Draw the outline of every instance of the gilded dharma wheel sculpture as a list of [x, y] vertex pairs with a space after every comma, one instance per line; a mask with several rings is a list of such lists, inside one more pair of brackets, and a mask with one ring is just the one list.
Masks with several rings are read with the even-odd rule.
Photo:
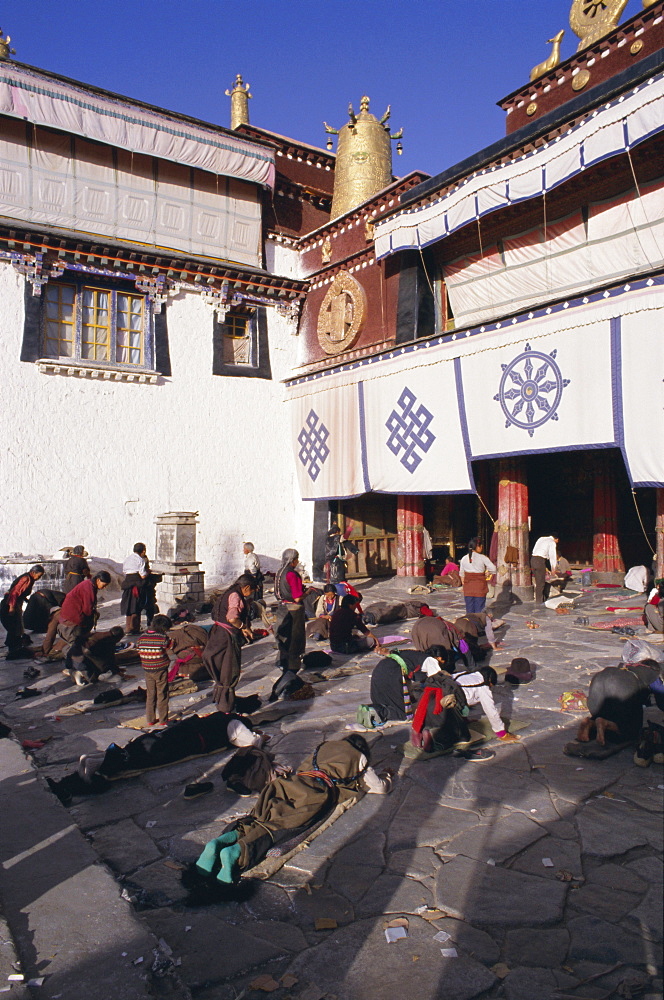
[[347, 350], [355, 344], [363, 327], [367, 313], [367, 303], [366, 294], [361, 284], [346, 271], [340, 271], [335, 276], [324, 298], [319, 311], [317, 328], [318, 340], [323, 350], [330, 355], [337, 355]]

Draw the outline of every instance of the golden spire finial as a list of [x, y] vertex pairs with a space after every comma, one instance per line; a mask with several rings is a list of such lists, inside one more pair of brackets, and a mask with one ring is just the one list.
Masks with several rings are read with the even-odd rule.
[[617, 25], [628, 0], [573, 0], [570, 12], [570, 26], [572, 30], [580, 39], [577, 51], [581, 51], [595, 42], [614, 29]]
[[4, 36], [1, 27], [0, 30], [0, 60], [10, 59], [12, 55], [16, 55], [15, 49], [10, 48], [11, 39], [10, 35]]
[[242, 124], [249, 124], [248, 99], [253, 96], [249, 92], [249, 84], [244, 82], [241, 74], [237, 74], [232, 90], [226, 90], [225, 95], [231, 97], [231, 129], [235, 129]]
[[531, 82], [535, 80], [549, 72], [559, 64], [560, 60], [560, 44], [565, 32], [561, 30], [552, 38], [548, 39], [548, 43], [552, 44], [553, 48], [551, 53], [547, 59], [534, 67], [531, 71], [529, 78]]
[[[380, 121], [369, 111], [370, 99], [365, 95], [361, 98], [359, 115], [355, 113], [351, 103], [348, 108], [349, 122], [338, 130], [323, 122], [328, 135], [339, 135], [337, 154], [333, 198], [331, 214], [334, 219], [362, 203], [391, 183], [392, 177], [391, 139], [401, 139], [403, 129], [391, 135], [388, 123], [390, 115], [389, 105]], [[402, 148], [400, 141], [397, 146], [397, 152], [401, 154]], [[332, 149], [332, 139], [327, 142], [328, 149]]]

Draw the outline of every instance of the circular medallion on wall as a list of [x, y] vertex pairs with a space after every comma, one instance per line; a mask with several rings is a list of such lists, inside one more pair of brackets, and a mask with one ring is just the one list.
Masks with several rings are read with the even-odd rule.
[[353, 346], [357, 340], [364, 324], [367, 312], [367, 302], [365, 290], [359, 282], [346, 271], [340, 271], [335, 276], [322, 302], [318, 316], [317, 333], [320, 345], [327, 354], [337, 355]]

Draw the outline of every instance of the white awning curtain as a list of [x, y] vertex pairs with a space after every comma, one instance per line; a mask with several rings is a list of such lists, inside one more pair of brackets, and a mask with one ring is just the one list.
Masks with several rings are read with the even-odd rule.
[[[303, 499], [336, 499], [370, 491], [397, 494], [452, 494], [475, 491], [470, 461], [484, 458], [612, 447], [621, 448], [630, 479], [635, 486], [664, 486], [664, 452], [656, 424], [664, 410], [664, 277], [649, 278], [483, 327], [395, 349], [377, 358], [354, 362], [332, 372], [307, 376], [292, 383], [287, 391], [293, 407], [293, 447]], [[311, 475], [312, 448], [318, 457]]]
[[273, 153], [248, 141], [173, 117], [123, 100], [97, 94], [81, 86], [58, 80], [4, 61], [0, 67], [0, 113], [82, 136], [136, 153], [143, 153], [215, 173], [253, 182], [269, 188], [274, 187], [275, 169]]
[[591, 203], [586, 221], [580, 211], [564, 219], [556, 220], [503, 240], [500, 248], [496, 245], [486, 247], [481, 254], [468, 255], [444, 265], [443, 273], [452, 311], [457, 327], [483, 323], [542, 302], [572, 295], [600, 285], [654, 270], [664, 265], [664, 179], [641, 187], [610, 201]]
[[378, 223], [375, 230], [375, 252], [378, 260], [400, 250], [426, 247], [474, 220], [507, 205], [538, 196], [556, 187], [595, 163], [625, 151], [652, 135], [664, 130], [664, 74], [659, 74], [592, 112], [581, 122], [559, 137], [507, 164], [487, 167], [463, 179], [457, 186], [434, 203], [405, 209]]

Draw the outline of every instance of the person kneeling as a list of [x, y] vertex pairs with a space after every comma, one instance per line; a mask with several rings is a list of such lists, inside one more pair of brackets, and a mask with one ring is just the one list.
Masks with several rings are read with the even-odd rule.
[[358, 612], [359, 601], [356, 596], [348, 594], [342, 598], [340, 607], [333, 612], [329, 627], [330, 648], [333, 652], [345, 655], [349, 655], [374, 649], [378, 652], [383, 652], [377, 638], [371, 635]]

